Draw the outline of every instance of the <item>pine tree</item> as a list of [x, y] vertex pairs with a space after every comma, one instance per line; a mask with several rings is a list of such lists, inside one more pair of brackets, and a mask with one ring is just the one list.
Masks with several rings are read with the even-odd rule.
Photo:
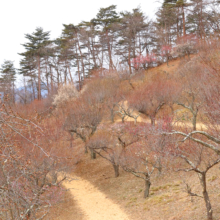
[[88, 60], [87, 65], [89, 66], [88, 69], [88, 75], [89, 75], [91, 71], [99, 68], [100, 66], [102, 69], [102, 64], [100, 61], [99, 57], [101, 46], [101, 45], [98, 39], [99, 33], [97, 26], [98, 26], [96, 22], [93, 21], [95, 20], [92, 20], [88, 22], [84, 21], [82, 22], [78, 25], [80, 28], [80, 33], [81, 43], [86, 49], [87, 47]]
[[[49, 37], [50, 33], [51, 32], [44, 32], [42, 28], [36, 28], [35, 32], [31, 34], [26, 34], [25, 37], [28, 41], [27, 43], [21, 45], [25, 48], [26, 51], [24, 53], [20, 53], [20, 55], [24, 57], [22, 61], [20, 62], [21, 66], [20, 72], [25, 75], [26, 73], [27, 75], [27, 70], [30, 66], [30, 61], [29, 63], [30, 59], [32, 62], [31, 66], [37, 71], [38, 85], [37, 89], [38, 91], [38, 100], [42, 99], [41, 98], [41, 63], [42, 59], [47, 53], [47, 48], [46, 48], [50, 43]], [[28, 62], [28, 66], [26, 66], [27, 64]]]
[[[73, 66], [77, 68], [78, 80], [79, 90], [81, 90], [82, 82], [82, 78], [85, 79], [85, 69], [83, 53], [82, 53], [79, 36], [80, 29], [81, 28], [72, 24], [65, 25], [64, 23], [64, 29], [62, 30], [61, 47], [61, 57], [65, 58], [66, 61], [70, 62], [74, 60], [74, 62]], [[70, 72], [70, 67], [69, 70]], [[83, 78], [82, 76], [83, 74]]]
[[104, 50], [108, 51], [109, 65], [109, 69], [113, 69], [114, 67], [112, 56], [113, 44], [115, 40], [115, 36], [114, 27], [113, 29], [114, 24], [120, 21], [120, 18], [116, 11], [116, 5], [112, 5], [106, 8], [100, 8], [100, 9], [95, 19], [91, 20], [97, 25], [101, 27], [100, 35], [103, 45], [103, 50], [106, 51]]
[[189, 6], [191, 4], [187, 3], [187, 0], [164, 0], [163, 5], [163, 7], [176, 8], [177, 10], [177, 35], [179, 35], [179, 22], [180, 18], [179, 20], [179, 15], [182, 15], [182, 20], [181, 24], [182, 22], [183, 35], [185, 38], [186, 34], [186, 25], [185, 12], [185, 8]]
[[202, 39], [204, 38], [212, 32], [211, 28], [209, 28], [213, 25], [208, 23], [209, 19], [209, 14], [208, 12], [209, 10], [207, 6], [209, 5], [209, 2], [204, 0], [190, 0], [190, 4], [191, 8], [189, 15], [187, 16], [187, 20], [189, 28], [189, 32], [192, 33], [196, 34], [198, 38]]
[[4, 93], [4, 96], [12, 96], [10, 97], [9, 97], [14, 104], [15, 100], [15, 93], [14, 93], [16, 76], [16, 70], [12, 61], [8, 60], [6, 60], [1, 66], [0, 70], [1, 76], [0, 78], [1, 88]]
[[140, 8], [136, 8], [131, 12], [121, 12], [121, 20], [118, 26], [118, 40], [117, 44], [118, 46], [117, 51], [117, 55], [121, 56], [121, 61], [122, 63], [127, 62], [129, 67], [129, 72], [131, 75], [132, 71], [132, 68], [131, 59], [136, 57], [137, 55], [141, 55], [143, 51], [147, 47], [145, 39], [146, 35], [147, 28], [149, 25], [149, 23], [146, 23], [146, 18]]
[[175, 8], [174, 8], [167, 5], [165, 6], [160, 8], [156, 14], [157, 18], [156, 17], [155, 28], [155, 37], [154, 41], [155, 41], [157, 49], [161, 50], [160, 49], [162, 45], [171, 45], [177, 38], [177, 14]]

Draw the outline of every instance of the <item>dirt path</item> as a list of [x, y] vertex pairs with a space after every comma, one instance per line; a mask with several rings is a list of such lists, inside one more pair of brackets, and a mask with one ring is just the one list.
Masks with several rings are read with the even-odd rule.
[[70, 182], [65, 182], [64, 185], [68, 190], [69, 188], [72, 195], [73, 195], [74, 199], [78, 204], [81, 210], [84, 212], [86, 220], [129, 220], [128, 216], [120, 209], [119, 205], [116, 204], [106, 197], [106, 195], [101, 192], [89, 182], [81, 178], [77, 177], [76, 180], [74, 180]]

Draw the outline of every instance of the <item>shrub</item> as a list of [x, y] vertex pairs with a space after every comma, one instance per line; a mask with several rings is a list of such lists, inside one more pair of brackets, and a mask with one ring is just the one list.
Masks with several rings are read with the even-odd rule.
[[67, 85], [62, 85], [58, 90], [58, 94], [54, 96], [53, 106], [54, 105], [60, 107], [67, 103], [68, 102], [74, 100], [77, 96], [78, 98], [78, 92], [74, 85], [72, 84], [65, 84]]

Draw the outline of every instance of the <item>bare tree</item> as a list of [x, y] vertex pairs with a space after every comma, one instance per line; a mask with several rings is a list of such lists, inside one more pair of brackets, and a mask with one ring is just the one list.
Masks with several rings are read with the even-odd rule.
[[117, 141], [113, 135], [112, 135], [108, 129], [105, 131], [103, 131], [103, 127], [101, 127], [99, 131], [91, 138], [87, 144], [87, 146], [100, 156], [108, 161], [112, 164], [114, 171], [115, 177], [118, 177], [119, 175], [119, 159], [121, 154], [122, 148], [117, 142]]
[[[81, 98], [74, 102], [74, 106], [72, 107], [71, 112], [67, 117], [64, 124], [64, 129], [67, 131], [76, 135], [76, 137], [81, 139], [85, 145], [85, 153], [89, 152], [88, 151], [87, 148], [86, 143], [89, 139], [95, 132], [102, 119], [102, 114], [103, 116], [101, 109], [97, 104], [93, 103], [93, 104], [88, 102], [88, 100], [84, 100]], [[91, 152], [93, 156], [91, 157], [94, 157], [93, 153]]]
[[9, 106], [5, 103], [1, 104], [0, 119], [1, 123], [0, 144], [1, 142], [0, 153], [0, 205], [0, 216], [4, 219], [42, 219], [46, 216], [50, 209], [59, 199], [62, 193], [62, 189], [61, 182], [66, 179], [65, 174], [62, 178], [58, 178], [58, 172], [61, 174], [64, 167], [61, 166], [57, 156], [53, 155], [47, 134], [44, 129], [39, 124], [37, 120], [31, 120], [22, 116], [23, 114], [16, 112]]
[[169, 80], [164, 80], [160, 78], [156, 81], [152, 81], [147, 84], [141, 88], [135, 91], [130, 97], [128, 101], [128, 105], [132, 108], [145, 115], [150, 118], [151, 122], [151, 125], [155, 126], [155, 123], [156, 117], [158, 113], [163, 107], [166, 104], [172, 103], [173, 97], [172, 95], [175, 89], [178, 94], [178, 89], [177, 85], [173, 82]]
[[[176, 139], [179, 139], [179, 143], [176, 148], [175, 151], [175, 157], [181, 158], [185, 163], [181, 164], [180, 162], [177, 162], [178, 166], [178, 171], [190, 172], [194, 172], [198, 174], [198, 176], [202, 189], [202, 196], [192, 192], [190, 187], [187, 183], [187, 191], [190, 196], [195, 196], [203, 198], [206, 206], [207, 214], [207, 218], [208, 220], [212, 220], [213, 218], [213, 212], [210, 199], [209, 196], [207, 186], [207, 178], [206, 176], [208, 171], [216, 165], [220, 163], [220, 157], [212, 150], [214, 149], [206, 148], [208, 147], [203, 144], [201, 139], [197, 141], [197, 139], [186, 135], [186, 137], [181, 140], [178, 138]], [[182, 136], [185, 136], [184, 133], [178, 132], [173, 132]], [[196, 133], [195, 131], [194, 134]]]
[[143, 179], [145, 183], [144, 198], [148, 197], [150, 192], [151, 180], [155, 171], [158, 171], [160, 175], [164, 169], [165, 172], [166, 165], [169, 160], [169, 154], [168, 154], [170, 146], [166, 143], [168, 138], [164, 135], [161, 135], [159, 127], [152, 127], [147, 124], [136, 125], [133, 129], [131, 126], [128, 130], [129, 136], [135, 136], [136, 141], [126, 145], [125, 149], [122, 153], [120, 159], [120, 163], [122, 167], [125, 171], [130, 173], [139, 178]]
[[201, 90], [203, 87], [205, 78], [203, 74], [203, 66], [199, 65], [198, 61], [195, 59], [190, 62], [183, 65], [179, 70], [179, 76], [181, 81], [183, 82], [182, 87], [182, 93], [179, 93], [179, 98], [177, 95], [177, 99], [176, 102], [178, 105], [183, 107], [189, 111], [192, 115], [192, 120], [193, 130], [196, 130], [197, 119], [199, 111], [202, 107], [203, 105], [204, 99], [201, 95]]

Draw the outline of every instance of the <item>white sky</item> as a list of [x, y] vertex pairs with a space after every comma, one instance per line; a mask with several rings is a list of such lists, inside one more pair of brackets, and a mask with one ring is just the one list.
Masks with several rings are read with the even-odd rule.
[[88, 21], [95, 17], [101, 7], [107, 7], [113, 4], [117, 6], [117, 11], [130, 11], [138, 6], [141, 6], [142, 11], [147, 15], [151, 17], [155, 14], [157, 7], [161, 5], [157, 0], [85, 0], [12, 0], [1, 0], [0, 5], [1, 10], [0, 15], [0, 26], [1, 30], [0, 41], [0, 65], [6, 60], [10, 60], [14, 61], [15, 67], [19, 69], [19, 61], [21, 57], [17, 54], [24, 51], [22, 44], [26, 42], [24, 35], [27, 33], [33, 33], [37, 27], [42, 27], [46, 31], [51, 31], [51, 39], [59, 37], [63, 28], [62, 24], [68, 24], [72, 23], [76, 25], [83, 20]]

